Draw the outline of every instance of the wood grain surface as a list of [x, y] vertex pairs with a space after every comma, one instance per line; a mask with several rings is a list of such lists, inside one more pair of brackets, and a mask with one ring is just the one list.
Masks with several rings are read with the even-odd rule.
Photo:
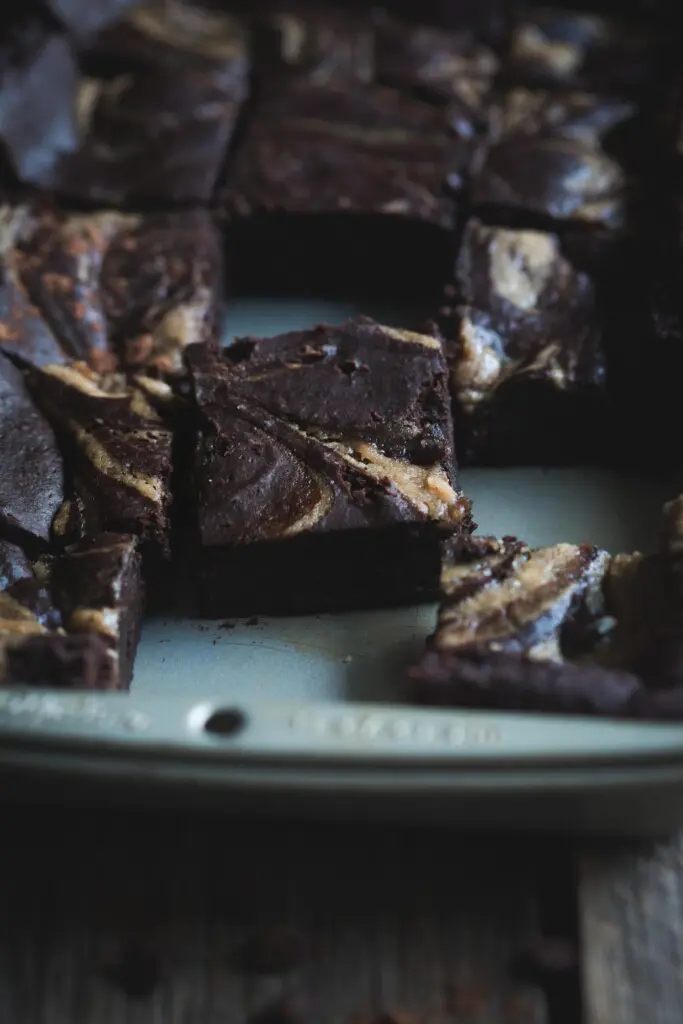
[[586, 1024], [680, 1024], [683, 1020], [683, 835], [667, 842], [653, 843], [595, 845], [584, 850], [580, 860], [579, 896]]
[[34, 810], [0, 812], [0, 1024], [296, 1024], [547, 1024], [547, 1003], [542, 987], [518, 966], [543, 923], [539, 910], [540, 890], [569, 892], [568, 878], [560, 876], [559, 858], [541, 843], [501, 836], [474, 838], [454, 832], [326, 825], [246, 823], [198, 816]]

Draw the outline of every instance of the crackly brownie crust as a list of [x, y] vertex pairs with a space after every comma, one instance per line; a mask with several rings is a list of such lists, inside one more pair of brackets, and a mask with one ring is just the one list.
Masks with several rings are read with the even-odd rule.
[[[203, 610], [207, 614], [228, 614], [222, 602], [267, 602], [283, 611], [293, 599], [302, 606], [370, 604], [394, 599], [387, 577], [394, 577], [395, 589], [402, 590], [401, 563], [373, 565], [360, 579], [356, 563], [342, 555], [362, 546], [366, 558], [381, 564], [380, 552], [390, 550], [400, 559], [399, 533], [405, 537], [405, 565], [413, 565], [407, 587], [415, 587], [420, 574], [418, 552], [423, 547], [423, 581], [416, 591], [420, 597], [433, 586], [441, 536], [471, 529], [469, 502], [457, 489], [445, 366], [440, 338], [383, 327], [361, 318], [336, 328], [324, 327], [263, 340], [242, 339], [218, 361], [207, 359], [202, 349], [189, 352], [195, 399], [203, 420], [195, 462], [196, 515], [200, 546]], [[278, 574], [261, 593], [250, 585], [249, 562], [290, 568], [290, 577]], [[220, 558], [244, 568], [239, 586]], [[326, 574], [331, 560], [341, 562], [342, 580]], [[310, 587], [301, 582], [309, 574]]]
[[217, 232], [208, 213], [200, 210], [141, 215], [102, 211], [79, 215], [26, 205], [0, 206], [0, 304], [5, 312], [0, 337], [0, 349], [24, 363], [36, 366], [78, 360], [88, 362], [94, 370], [105, 372], [121, 366], [132, 368], [143, 366], [164, 373], [177, 373], [182, 367], [182, 350], [192, 343], [217, 344], [220, 328], [223, 265]]

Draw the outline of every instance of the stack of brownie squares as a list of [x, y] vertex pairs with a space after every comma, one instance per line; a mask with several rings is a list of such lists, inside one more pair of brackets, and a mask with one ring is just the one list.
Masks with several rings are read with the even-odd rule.
[[[87, 4], [39, 1], [13, 15], [10, 40], [0, 55], [0, 683], [121, 690], [130, 684], [142, 616], [149, 606], [209, 617], [335, 611], [443, 599], [437, 628], [420, 663], [409, 671], [411, 700], [440, 704], [656, 717], [677, 714], [680, 517], [677, 501], [665, 510], [660, 554], [612, 556], [586, 545], [561, 544], [537, 552], [518, 539], [478, 537], [455, 463], [499, 465], [637, 461], [637, 444], [624, 441], [648, 343], [672, 350], [682, 321], [672, 269], [680, 255], [680, 234], [664, 243], [655, 226], [678, 201], [676, 48], [666, 2], [633, 0], [629, 13], [537, 7], [505, 0], [324, 4], [270, 0], [250, 5], [217, 0]], [[386, 326], [364, 317], [267, 338], [242, 338], [221, 349], [223, 314], [233, 295], [249, 293], [406, 298], [425, 313], [423, 328]], [[656, 236], [659, 258], [645, 265], [642, 242]]]

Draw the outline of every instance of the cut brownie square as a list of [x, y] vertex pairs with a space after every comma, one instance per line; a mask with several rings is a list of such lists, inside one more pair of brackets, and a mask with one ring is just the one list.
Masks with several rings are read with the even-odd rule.
[[523, 12], [513, 32], [509, 56], [504, 66], [505, 77], [517, 84], [586, 91], [606, 95], [639, 97], [652, 91], [657, 68], [661, 65], [663, 50], [662, 39], [641, 24], [609, 20], [595, 13], [539, 7]]
[[410, 671], [414, 697], [421, 702], [446, 706], [624, 717], [666, 718], [683, 716], [683, 644], [680, 639], [681, 603], [672, 601], [674, 576], [683, 546], [680, 507], [670, 512], [666, 545], [655, 555], [630, 554], [611, 557], [590, 545], [561, 544], [534, 550], [514, 539], [472, 538], [456, 541], [442, 571], [442, 600], [437, 628], [420, 663]]
[[491, 90], [500, 63], [494, 51], [470, 31], [449, 31], [434, 26], [413, 24], [389, 16], [385, 10], [375, 14], [376, 77], [378, 81], [435, 102], [452, 104], [449, 121], [458, 133], [469, 139], [479, 126], [486, 126]]
[[81, 146], [41, 172], [23, 175], [22, 179], [73, 200], [122, 207], [141, 204], [158, 209], [171, 204], [208, 204], [248, 88], [249, 65], [246, 27], [239, 18], [210, 6], [176, 3], [144, 4], [133, 9], [121, 23], [102, 33], [84, 56], [78, 101]]
[[75, 57], [67, 40], [45, 19], [33, 14], [15, 14], [4, 12], [3, 31], [0, 41], [0, 175], [4, 178], [11, 174], [30, 180], [36, 176], [49, 173], [60, 154], [76, 148], [78, 141], [76, 118], [76, 103], [78, 70]]
[[605, 356], [602, 343], [601, 316], [592, 279], [572, 262], [555, 233], [487, 226], [474, 218], [468, 222], [455, 269], [455, 281], [448, 294], [449, 304], [442, 309], [442, 329], [450, 344], [451, 383], [456, 405], [457, 435], [463, 446], [463, 458], [482, 464], [553, 463], [600, 457], [599, 427], [605, 407]]
[[62, 440], [67, 462], [67, 475], [74, 497], [63, 505], [54, 523], [54, 532], [58, 538], [109, 531], [133, 534], [153, 543], [160, 550], [166, 550], [169, 542], [169, 513], [171, 502], [172, 426], [169, 421], [174, 401], [170, 387], [158, 381], [139, 379], [131, 384], [117, 376], [97, 375], [81, 363], [72, 366], [54, 365], [32, 370], [28, 376], [34, 398], [54, 424]]
[[456, 203], [447, 186], [450, 178], [457, 187], [473, 153], [473, 140], [458, 139], [447, 125], [447, 116], [441, 108], [385, 87], [354, 84], [313, 87], [304, 77], [269, 95], [256, 109], [218, 196], [232, 219], [228, 234], [239, 257], [233, 269], [243, 289], [276, 290], [292, 288], [345, 290], [353, 286], [392, 294], [404, 283], [414, 295], [433, 286], [446, 271], [456, 219]]
[[182, 369], [182, 350], [190, 343], [219, 343], [223, 267], [217, 231], [208, 212], [201, 210], [139, 215], [105, 212], [76, 215], [28, 205], [0, 206], [0, 349], [26, 364], [38, 365], [83, 360], [102, 373], [121, 365], [132, 369], [142, 366], [168, 374]]
[[92, 690], [126, 689], [130, 681], [142, 614], [142, 585], [136, 537], [101, 534], [77, 544], [57, 559], [33, 566], [0, 542], [0, 563], [11, 564], [15, 581], [0, 593], [0, 685], [27, 685]]
[[49, 540], [52, 524], [64, 498], [64, 469], [56, 437], [51, 427], [35, 406], [29, 393], [22, 373], [4, 356], [0, 353], [0, 536], [39, 546]]
[[511, 219], [516, 226], [527, 227], [569, 224], [615, 233], [626, 229], [633, 183], [631, 177], [638, 147], [632, 135], [638, 110], [630, 101], [607, 98], [581, 92], [555, 93], [518, 88], [509, 92], [503, 101], [491, 143], [472, 182], [472, 203], [477, 210]]
[[335, 327], [325, 326], [266, 339], [242, 339], [214, 360], [202, 349], [189, 349], [189, 364], [202, 423], [195, 459], [196, 516], [199, 547], [192, 559], [192, 571], [199, 575], [199, 611], [206, 616], [317, 611], [401, 603], [433, 596], [439, 573], [441, 542], [447, 535], [471, 530], [470, 503], [457, 488], [445, 363], [440, 338], [383, 327], [363, 318]]

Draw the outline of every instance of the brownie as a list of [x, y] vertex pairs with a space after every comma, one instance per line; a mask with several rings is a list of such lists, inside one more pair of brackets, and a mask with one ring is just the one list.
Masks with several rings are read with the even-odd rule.
[[672, 604], [674, 578], [683, 544], [679, 503], [669, 509], [665, 542], [658, 553], [647, 556], [637, 553], [612, 557], [589, 545], [563, 543], [535, 550], [512, 538], [476, 537], [456, 540], [442, 569], [442, 601], [437, 628], [420, 663], [410, 671], [414, 697], [420, 702], [450, 706], [623, 717], [680, 717], [683, 706], [683, 643], [680, 639], [681, 605]]
[[316, 611], [399, 603], [433, 596], [438, 579], [441, 543], [446, 536], [471, 530], [470, 503], [457, 488], [446, 369], [440, 338], [381, 326], [364, 317], [335, 327], [324, 326], [265, 339], [242, 338], [215, 360], [199, 347], [187, 351], [201, 425], [195, 459], [197, 550], [192, 559], [192, 572], [198, 576], [199, 613], [208, 616]]
[[53, 520], [59, 509], [64, 496], [63, 464], [55, 435], [50, 425], [35, 407], [22, 374], [7, 358], [0, 354], [0, 536], [21, 542], [37, 545], [48, 541]]
[[50, 172], [61, 154], [77, 147], [76, 104], [78, 70], [75, 57], [67, 40], [39, 16], [10, 15], [4, 19], [2, 37], [0, 41], [0, 180], [12, 174], [28, 180]]
[[372, 22], [365, 11], [335, 5], [293, 0], [273, 0], [267, 4], [258, 21], [257, 44], [258, 51], [257, 71], [259, 78], [270, 88], [276, 87], [277, 80], [293, 76], [304, 76], [309, 83], [318, 86], [352, 80], [370, 82], [374, 79], [374, 42]]
[[91, 690], [121, 690], [129, 687], [142, 614], [142, 586], [136, 537], [101, 533], [70, 548], [61, 556], [42, 566], [22, 567], [23, 576], [10, 587], [0, 592], [0, 685], [24, 685]]
[[473, 153], [473, 141], [460, 138], [448, 127], [446, 113], [439, 107], [386, 87], [351, 83], [314, 86], [300, 77], [268, 95], [255, 109], [236, 156], [219, 191], [219, 202], [232, 219], [227, 238], [239, 257], [233, 269], [241, 288], [277, 291], [299, 288], [315, 294], [317, 289], [367, 288], [370, 281], [375, 295], [408, 285], [414, 295], [438, 281], [446, 272], [456, 218], [456, 202], [448, 187], [449, 178], [458, 189]]
[[52, 586], [55, 600], [60, 609], [66, 631], [76, 635], [94, 633], [103, 638], [109, 650], [109, 666], [99, 681], [100, 687], [110, 689], [128, 689], [132, 676], [134, 659], [139, 639], [143, 608], [143, 590], [138, 540], [135, 536], [104, 533], [89, 537], [70, 547], [55, 563]]
[[0, 253], [0, 349], [25, 363], [36, 366], [76, 360], [87, 361], [95, 370], [106, 371], [121, 367], [144, 367], [173, 374], [182, 368], [182, 349], [193, 342], [217, 343], [221, 326], [222, 257], [217, 232], [208, 213], [201, 210], [138, 215], [104, 211], [78, 215], [25, 205], [0, 207], [2, 238]]
[[[117, 376], [98, 375], [82, 364], [67, 366], [58, 364], [31, 370], [29, 377], [30, 385], [36, 400], [58, 430], [65, 451], [69, 499], [56, 517], [54, 528], [57, 538], [70, 539], [74, 532], [89, 535], [103, 531], [130, 533], [151, 542], [160, 550], [167, 550], [168, 544], [172, 462], [172, 426], [166, 415], [172, 408], [172, 393], [168, 385], [152, 380], [129, 383]], [[80, 521], [75, 521], [74, 510], [80, 512]]]
[[450, 104], [449, 123], [456, 133], [466, 139], [487, 127], [492, 86], [499, 69], [499, 61], [494, 51], [470, 31], [449, 31], [432, 26], [413, 24], [394, 18], [381, 10], [375, 17], [376, 77], [378, 81], [433, 102]]
[[590, 12], [540, 7], [523, 12], [513, 32], [509, 56], [504, 67], [505, 76], [516, 84], [573, 90], [577, 89], [607, 95], [638, 97], [651, 91], [663, 54], [662, 40], [640, 23], [615, 21]]
[[473, 178], [471, 198], [476, 210], [505, 216], [518, 226], [527, 227], [569, 224], [610, 233], [623, 231], [627, 225], [633, 189], [632, 174], [638, 159], [636, 142], [638, 106], [627, 100], [605, 98], [582, 92], [555, 93], [517, 88], [507, 93], [501, 106], [491, 141]]
[[599, 428], [605, 405], [605, 357], [602, 345], [601, 316], [592, 279], [572, 263], [555, 233], [488, 226], [473, 217], [467, 224], [455, 269], [455, 281], [447, 291], [447, 303], [442, 310], [442, 328], [449, 342], [452, 390], [456, 405], [457, 436], [462, 440], [462, 457], [479, 464], [575, 462], [600, 455]]
[[55, 192], [71, 200], [119, 207], [142, 206], [160, 209], [171, 204], [208, 204], [248, 88], [249, 69], [246, 28], [240, 19], [220, 10], [188, 3], [158, 4], [135, 7], [121, 23], [99, 35], [83, 58], [78, 103], [81, 144], [76, 152], [66, 154], [54, 165], [23, 176], [24, 180]]

